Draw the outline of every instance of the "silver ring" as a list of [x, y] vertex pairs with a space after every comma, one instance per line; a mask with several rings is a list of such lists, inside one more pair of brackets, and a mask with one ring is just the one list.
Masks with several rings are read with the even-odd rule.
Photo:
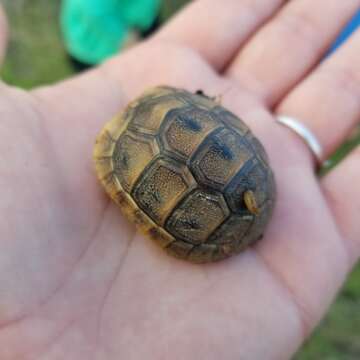
[[303, 124], [296, 119], [290, 116], [278, 115], [277, 117], [277, 121], [282, 124], [294, 131], [308, 146], [313, 154], [319, 166], [322, 165], [324, 157], [324, 153], [323, 149], [321, 145], [314, 134]]

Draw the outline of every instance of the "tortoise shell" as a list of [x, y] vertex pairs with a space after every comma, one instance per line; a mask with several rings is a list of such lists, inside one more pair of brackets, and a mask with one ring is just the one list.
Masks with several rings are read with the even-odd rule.
[[243, 122], [213, 99], [199, 93], [193, 94], [183, 90], [167, 87], [158, 87], [149, 90], [129, 104], [125, 110], [106, 125], [98, 137], [95, 145], [94, 156], [98, 176], [106, 191], [120, 207], [125, 215], [169, 253], [177, 257], [199, 263], [220, 260], [239, 252], [260, 239], [271, 216], [275, 198], [275, 183], [264, 148]]

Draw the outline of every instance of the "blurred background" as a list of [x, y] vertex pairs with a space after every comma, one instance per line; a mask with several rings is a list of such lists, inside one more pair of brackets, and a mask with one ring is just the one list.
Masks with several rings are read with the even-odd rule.
[[[5, 7], [11, 28], [11, 36], [6, 60], [1, 72], [1, 77], [5, 82], [25, 88], [32, 88], [39, 85], [52, 83], [70, 76], [79, 71], [103, 61], [114, 53], [139, 41], [165, 22], [190, 0], [121, 0], [117, 1], [99, 0], [0, 0]], [[354, 270], [327, 316], [311, 338], [296, 356], [296, 360], [320, 359], [331, 360], [360, 360], [360, 264]], [[358, 129], [332, 158], [327, 171], [333, 166], [355, 146], [360, 143], [360, 132]], [[360, 21], [360, 12], [344, 31], [330, 51], [334, 51], [354, 29]], [[101, 18], [103, 23], [95, 25]], [[91, 8], [90, 13], [87, 8]]]

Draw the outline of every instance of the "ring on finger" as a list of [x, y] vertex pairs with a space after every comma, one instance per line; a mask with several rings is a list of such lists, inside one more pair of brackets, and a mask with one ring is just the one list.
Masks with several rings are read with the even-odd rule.
[[323, 148], [314, 133], [300, 121], [293, 117], [289, 116], [282, 115], [278, 115], [276, 118], [277, 122], [283, 125], [291, 130], [297, 134], [308, 147], [313, 155], [316, 161], [318, 167], [322, 166], [324, 162], [324, 152]]

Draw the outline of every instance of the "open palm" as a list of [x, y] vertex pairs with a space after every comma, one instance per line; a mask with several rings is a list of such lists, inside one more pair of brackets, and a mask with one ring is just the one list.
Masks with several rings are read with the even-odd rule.
[[[287, 359], [292, 355], [323, 315], [360, 253], [360, 228], [357, 221], [360, 211], [360, 154], [357, 150], [321, 181], [314, 175], [314, 161], [306, 146], [289, 130], [276, 123], [272, 112], [296, 116], [309, 126], [321, 141], [327, 155], [335, 150], [360, 120], [360, 64], [357, 58], [360, 51], [360, 32], [350, 42], [321, 65], [314, 67], [341, 27], [360, 6], [360, 0], [318, 0], [315, 6], [311, 0], [223, 1], [197, 0], [150, 40], [84, 75], [50, 87], [37, 89], [28, 93], [1, 84], [0, 201], [0, 359], [74, 360], [163, 359]], [[171, 258], [150, 241], [138, 234], [104, 193], [95, 177], [91, 155], [95, 137], [105, 122], [147, 87], [161, 84], [179, 87], [192, 91], [201, 89], [210, 95], [222, 95], [222, 103], [245, 121], [265, 145], [276, 177], [278, 198], [274, 216], [263, 240], [254, 247], [233, 258], [214, 264], [196, 265]]]

